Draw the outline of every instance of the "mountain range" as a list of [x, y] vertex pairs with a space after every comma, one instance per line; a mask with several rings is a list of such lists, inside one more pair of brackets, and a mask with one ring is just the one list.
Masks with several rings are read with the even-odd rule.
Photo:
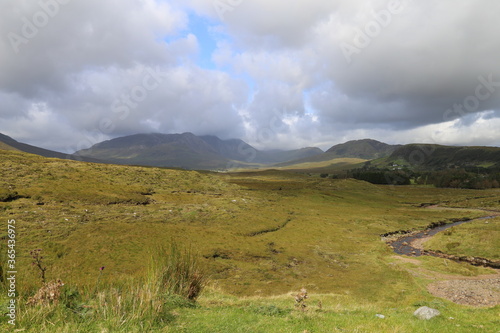
[[255, 167], [283, 162], [323, 154], [322, 150], [318, 148], [307, 148], [285, 151], [280, 150], [268, 151], [261, 151], [238, 139], [222, 140], [215, 136], [197, 136], [191, 133], [175, 134], [157, 134], [139, 134], [117, 138], [99, 143], [88, 149], [78, 151], [74, 155], [90, 158], [100, 159], [118, 164], [155, 166], [162, 167], [177, 167], [187, 169], [228, 169], [236, 167]]
[[333, 146], [324, 153], [313, 156], [281, 163], [277, 164], [277, 166], [284, 167], [296, 164], [321, 162], [344, 158], [354, 158], [367, 160], [371, 160], [390, 156], [397, 148], [401, 147], [401, 145], [391, 145], [370, 139], [363, 139], [361, 140], [355, 140]]
[[73, 154], [66, 154], [41, 148], [16, 141], [8, 136], [0, 134], [0, 149], [21, 151], [46, 157], [77, 160], [89, 162], [164, 167], [175, 167], [187, 169], [212, 170], [224, 170], [236, 168], [288, 167], [293, 169], [294, 165], [315, 164], [329, 165], [330, 161], [347, 158], [372, 161], [370, 165], [382, 168], [396, 164], [400, 166], [404, 165], [427, 170], [437, 170], [447, 168], [476, 167], [500, 169], [500, 147], [464, 147], [423, 144], [391, 145], [370, 139], [356, 140], [336, 145], [324, 152], [320, 149], [312, 147], [294, 150], [277, 150], [265, 151], [259, 150], [239, 139], [223, 140], [215, 136], [197, 136], [191, 133], [175, 134], [157, 134], [139, 134], [121, 137], [99, 143], [88, 149], [81, 150]]

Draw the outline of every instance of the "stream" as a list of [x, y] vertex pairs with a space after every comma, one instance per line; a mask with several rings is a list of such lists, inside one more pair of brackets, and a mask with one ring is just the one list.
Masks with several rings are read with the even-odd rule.
[[393, 248], [395, 253], [400, 255], [415, 256], [429, 255], [438, 256], [432, 252], [422, 251], [421, 249], [417, 248], [412, 245], [413, 242], [419, 239], [431, 237], [435, 235], [440, 232], [458, 225], [474, 221], [491, 219], [498, 216], [496, 215], [489, 216], [473, 219], [465, 220], [443, 225], [435, 227], [436, 228], [429, 229], [398, 238], [398, 239], [389, 243]]

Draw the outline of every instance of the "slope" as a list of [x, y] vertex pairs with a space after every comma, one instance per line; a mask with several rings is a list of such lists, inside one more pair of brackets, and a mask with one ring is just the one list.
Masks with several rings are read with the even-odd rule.
[[[26, 298], [33, 295], [40, 286], [40, 276], [29, 255], [18, 255], [17, 288], [21, 307], [18, 328], [27, 332], [112, 331], [142, 332], [148, 319], [131, 306], [143, 301], [144, 293], [137, 292], [136, 285], [147, 282], [148, 259], [154, 249], [174, 241], [186, 248], [191, 247], [210, 275], [212, 283], [198, 306], [173, 298], [179, 308], [171, 305], [162, 313], [158, 331], [191, 332], [297, 332], [310, 331], [325, 332], [337, 327], [343, 331], [386, 332], [472, 332], [474, 325], [482, 325], [486, 331], [496, 329], [498, 310], [464, 308], [432, 296], [424, 289], [428, 279], [413, 276], [393, 258], [393, 253], [379, 237], [384, 232], [425, 227], [431, 223], [451, 218], [474, 217], [479, 214], [473, 210], [451, 211], [420, 208], [422, 203], [429, 202], [458, 206], [477, 195], [477, 191], [435, 189], [412, 187], [382, 187], [355, 180], [334, 180], [273, 171], [238, 174], [215, 174], [176, 170], [84, 163], [44, 158], [17, 152], [0, 151], [0, 188], [19, 191], [15, 200], [0, 203], [0, 211], [7, 219], [16, 221], [16, 232], [22, 236], [15, 250], [27, 254], [34, 249], [41, 249], [48, 280], [60, 278], [65, 282], [64, 297], [59, 304], [43, 307], [25, 307]], [[420, 260], [425, 268], [459, 276], [485, 274], [490, 270], [428, 257]], [[413, 310], [422, 305], [437, 306], [444, 316], [424, 324], [412, 317]], [[303, 312], [293, 307], [294, 299], [286, 294], [304, 287], [310, 292], [309, 307]], [[498, 210], [498, 194], [494, 191], [481, 191], [480, 204]], [[387, 320], [376, 319], [378, 313], [386, 314]], [[5, 291], [0, 297], [3, 304], [8, 302]], [[0, 236], [7, 239], [6, 227]], [[0, 330], [7, 326], [4, 319]]]
[[496, 169], [500, 169], [500, 148], [496, 147], [464, 146], [465, 147], [455, 146], [447, 146], [427, 144], [409, 144], [396, 149], [387, 159], [386, 163], [398, 162], [407, 166], [427, 170], [436, 170], [450, 168], [482, 167]]
[[389, 145], [375, 140], [367, 139], [363, 140], [359, 140], [351, 141], [333, 146], [324, 153], [304, 158], [292, 160], [284, 163], [279, 163], [274, 166], [279, 167], [285, 167], [302, 169], [304, 165], [311, 165], [312, 168], [318, 168], [328, 166], [328, 161], [331, 164], [336, 164], [336, 160], [347, 158], [363, 160], [369, 160], [389, 156], [399, 145]]
[[332, 154], [332, 156], [340, 157], [358, 158], [368, 160], [389, 156], [399, 145], [391, 145], [374, 140], [370, 139], [359, 140], [349, 141], [345, 143], [336, 145], [327, 150], [326, 153]]
[[0, 149], [9, 150], [13, 150], [20, 151], [45, 157], [54, 158], [74, 160], [79, 160], [89, 162], [102, 162], [94, 158], [81, 157], [70, 154], [66, 154], [50, 150], [45, 149], [30, 145], [18, 142], [10, 137], [0, 133]]
[[116, 164], [153, 166], [164, 167], [176, 167], [188, 169], [198, 168], [201, 169], [213, 169], [225, 167], [229, 162], [229, 160], [221, 156], [209, 145], [204, 141], [190, 133], [176, 134], [169, 135], [157, 134], [138, 134], [114, 139], [102, 142], [95, 145], [88, 149], [81, 150], [75, 153], [79, 156], [99, 158]]

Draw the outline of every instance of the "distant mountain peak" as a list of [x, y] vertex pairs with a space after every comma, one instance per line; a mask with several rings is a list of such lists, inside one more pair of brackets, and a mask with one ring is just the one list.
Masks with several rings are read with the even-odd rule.
[[373, 159], [390, 156], [395, 149], [399, 147], [399, 145], [390, 145], [376, 140], [370, 139], [363, 139], [359, 140], [354, 140], [350, 141], [340, 144], [334, 146], [327, 150], [326, 153], [340, 157], [358, 158], [365, 159]]
[[271, 152], [261, 151], [239, 139], [231, 139], [225, 140], [213, 135], [198, 136], [189, 132], [179, 134], [163, 134], [159, 133], [143, 134], [138, 134], [117, 138], [99, 143], [88, 149], [82, 150], [75, 153], [81, 156], [89, 156], [106, 160], [119, 164], [131, 164], [167, 167], [179, 167], [191, 169], [223, 169], [230, 165], [241, 165], [254, 166], [260, 164], [271, 164], [323, 153], [319, 148], [309, 148], [297, 150]]

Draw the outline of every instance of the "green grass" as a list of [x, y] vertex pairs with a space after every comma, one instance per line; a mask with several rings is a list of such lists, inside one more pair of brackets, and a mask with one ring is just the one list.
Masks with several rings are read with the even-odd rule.
[[277, 168], [280, 170], [298, 170], [314, 172], [331, 171], [329, 172], [344, 170], [352, 168], [353, 166], [367, 161], [367, 160], [356, 158], [335, 158], [327, 161], [313, 162], [307, 162], [290, 165], [285, 166]]
[[[201, 299], [196, 307], [174, 299], [165, 304], [164, 313], [152, 316], [149, 312], [139, 312], [133, 307], [139, 296], [147, 299], [148, 295], [142, 294], [136, 290], [116, 290], [112, 289], [105, 294], [99, 294], [96, 300], [96, 307], [84, 315], [89, 320], [82, 320], [81, 316], [61, 307], [54, 307], [32, 310], [22, 319], [27, 323], [22, 327], [28, 332], [213, 332], [284, 332], [402, 332], [496, 332], [498, 321], [498, 309], [492, 308], [479, 311], [436, 299], [425, 301], [417, 301], [410, 305], [400, 306], [381, 305], [375, 306], [367, 302], [352, 302], [348, 296], [331, 294], [312, 294], [308, 300], [308, 305], [305, 312], [295, 309], [292, 295], [284, 295], [273, 297], [234, 298], [220, 293], [209, 294]], [[430, 321], [420, 321], [411, 314], [419, 307], [424, 305], [439, 309], [442, 315]], [[383, 314], [385, 319], [378, 319], [375, 314]], [[480, 320], [474, 317], [480, 315]]]
[[446, 253], [461, 256], [477, 256], [494, 260], [500, 260], [500, 218], [493, 218], [495, 219], [478, 220], [450, 228], [440, 233], [424, 244], [427, 249], [439, 250]]
[[[17, 192], [19, 197], [0, 204], [0, 220], [16, 219], [17, 235], [18, 290], [21, 301], [33, 295], [41, 285], [36, 270], [31, 265], [30, 250], [40, 248], [47, 268], [47, 280], [63, 279], [69, 300], [48, 308], [21, 308], [18, 328], [33, 332], [137, 332], [148, 331], [183, 332], [304, 332], [352, 331], [357, 332], [473, 332], [483, 325], [488, 332], [498, 323], [498, 309], [472, 309], [440, 300], [427, 292], [425, 286], [429, 281], [415, 278], [403, 264], [395, 263], [392, 252], [380, 238], [380, 234], [403, 229], [420, 228], [441, 220], [486, 215], [473, 208], [486, 206], [490, 209], [498, 209], [498, 191], [453, 190], [414, 186], [376, 186], [361, 181], [324, 179], [280, 171], [216, 174], [177, 170], [93, 164], [42, 158], [15, 152], [0, 151], [0, 188], [6, 193]], [[192, 248], [191, 256], [203, 267], [211, 281], [195, 305], [175, 297], [159, 298], [158, 291], [145, 282], [151, 274], [151, 254], [158, 248], [169, 248], [172, 240], [183, 248]], [[440, 303], [444, 316], [427, 323], [419, 322], [411, 316], [418, 304], [431, 304]], [[305, 286], [310, 294], [308, 311], [301, 313], [296, 310], [290, 292], [297, 292]], [[462, 210], [437, 210], [421, 208], [423, 203], [433, 203], [451, 207], [466, 207]], [[454, 274], [473, 275], [477, 273], [456, 268]], [[430, 269], [448, 269], [423, 261]], [[384, 321], [374, 317], [378, 312], [388, 316]], [[99, 276], [98, 294], [93, 293]], [[323, 305], [321, 310], [315, 305], [320, 299]], [[5, 240], [6, 226], [0, 233]], [[7, 302], [3, 292], [1, 302]]]

